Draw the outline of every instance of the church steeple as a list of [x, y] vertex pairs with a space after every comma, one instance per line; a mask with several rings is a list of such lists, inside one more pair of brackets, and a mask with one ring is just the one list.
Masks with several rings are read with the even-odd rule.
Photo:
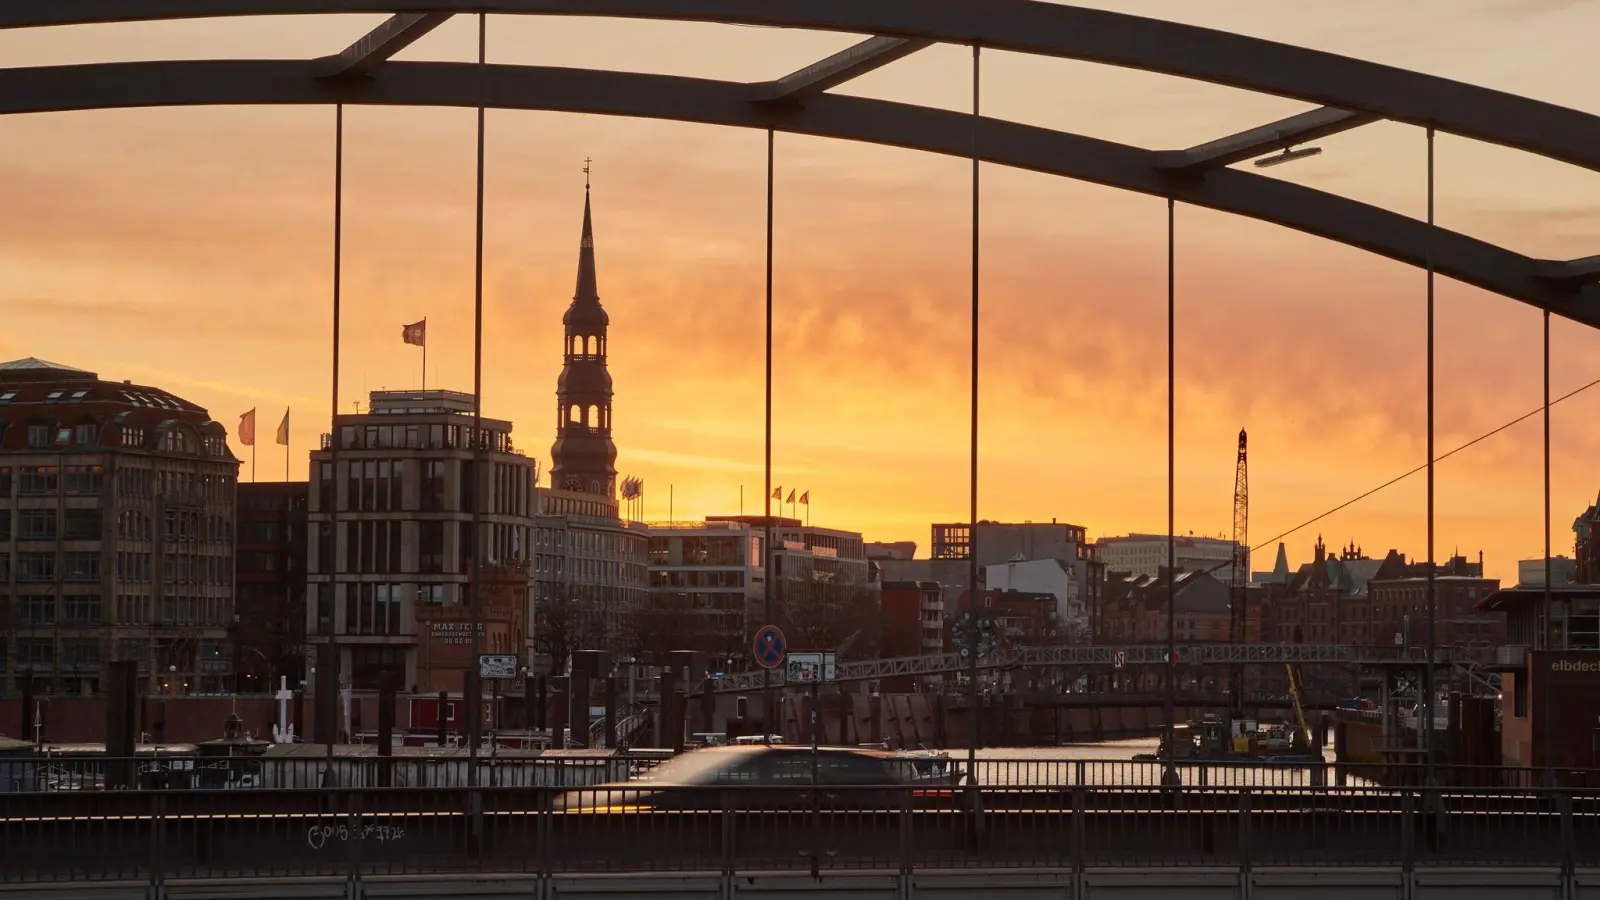
[[[557, 387], [558, 411], [557, 438], [552, 449], [551, 486], [558, 489], [579, 490], [614, 498], [616, 447], [611, 437], [612, 381], [606, 366], [606, 347], [609, 318], [598, 299], [590, 192], [587, 176], [575, 296], [563, 318], [565, 334], [564, 364]], [[586, 160], [585, 175], [590, 171]]]

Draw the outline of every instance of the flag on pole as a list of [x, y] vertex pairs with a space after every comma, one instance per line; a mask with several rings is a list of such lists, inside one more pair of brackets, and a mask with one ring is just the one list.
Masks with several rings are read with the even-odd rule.
[[784, 501], [792, 504], [796, 502], [796, 490], [792, 488], [787, 499], [788, 500]]
[[772, 495], [772, 498], [781, 502], [782, 502], [782, 489], [780, 485], [779, 487], [775, 488]]
[[403, 341], [407, 344], [421, 346], [425, 346], [426, 338], [426, 318], [416, 323], [403, 326]]
[[805, 505], [809, 505], [809, 490], [801, 494], [798, 501], [801, 504]]
[[277, 430], [275, 443], [279, 445], [288, 446], [290, 442], [289, 437], [289, 410], [286, 409], [285, 414]]
[[255, 428], [256, 410], [253, 408], [241, 416], [238, 431], [238, 436], [242, 445], [255, 446]]

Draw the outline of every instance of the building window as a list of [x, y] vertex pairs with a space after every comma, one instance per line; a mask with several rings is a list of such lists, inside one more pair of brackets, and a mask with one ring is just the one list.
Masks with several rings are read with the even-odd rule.
[[63, 623], [69, 625], [101, 625], [102, 615], [101, 597], [97, 595], [67, 595], [63, 601]]
[[396, 685], [403, 683], [405, 673], [406, 655], [405, 648], [381, 646], [359, 646], [351, 648], [351, 683], [354, 688], [360, 690], [379, 690], [382, 673], [386, 671], [394, 672]]
[[56, 555], [52, 552], [25, 552], [17, 554], [17, 581], [37, 582], [55, 581], [56, 573]]
[[90, 639], [71, 638], [62, 640], [61, 651], [63, 668], [70, 672], [98, 671], [100, 662], [100, 646], [98, 640]]
[[69, 494], [100, 494], [103, 489], [104, 467], [96, 465], [94, 466], [70, 466], [66, 468], [65, 490]]
[[100, 510], [67, 510], [65, 514], [65, 538], [69, 540], [99, 540], [102, 535], [102, 515]]
[[20, 539], [25, 540], [54, 540], [57, 535], [57, 515], [55, 509], [25, 509], [19, 511], [20, 525]]
[[51, 638], [21, 638], [17, 639], [18, 665], [19, 670], [49, 670], [53, 668], [54, 654], [54, 646]]
[[423, 573], [438, 574], [444, 571], [444, 522], [424, 521], [419, 524], [419, 544], [418, 571]]
[[20, 486], [20, 495], [39, 495], [56, 493], [58, 488], [58, 469], [53, 466], [25, 466], [21, 468]]
[[26, 625], [51, 625], [55, 623], [56, 599], [54, 595], [23, 595], [18, 597], [17, 612], [19, 624]]

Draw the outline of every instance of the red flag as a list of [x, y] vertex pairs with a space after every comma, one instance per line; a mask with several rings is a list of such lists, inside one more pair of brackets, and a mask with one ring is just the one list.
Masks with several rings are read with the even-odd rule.
[[796, 490], [792, 488], [786, 502], [790, 503], [794, 503], [796, 500]]
[[799, 498], [798, 503], [805, 505], [809, 505], [809, 490], [803, 493]]
[[255, 445], [255, 429], [256, 409], [251, 410], [241, 416], [238, 431], [238, 436], [242, 445], [251, 446]]
[[403, 341], [407, 344], [421, 346], [425, 346], [426, 334], [426, 318], [416, 323], [403, 326]]
[[772, 498], [778, 500], [782, 503], [782, 489], [780, 485], [773, 491]]

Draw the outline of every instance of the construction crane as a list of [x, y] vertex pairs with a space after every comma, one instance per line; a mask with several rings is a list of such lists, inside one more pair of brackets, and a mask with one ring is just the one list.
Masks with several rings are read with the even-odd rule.
[[[1237, 642], [1248, 640], [1246, 621], [1246, 603], [1248, 576], [1248, 471], [1246, 430], [1240, 429], [1238, 441], [1235, 485], [1233, 503], [1233, 535], [1234, 549], [1230, 583], [1230, 641]], [[1242, 710], [1244, 691], [1242, 667], [1236, 667], [1231, 678], [1236, 709]]]
[[1285, 663], [1287, 680], [1298, 725], [1296, 739], [1291, 746], [1296, 749], [1308, 749], [1311, 745], [1311, 734], [1305, 716], [1302, 701], [1302, 691], [1299, 683], [1299, 679], [1293, 664]]

